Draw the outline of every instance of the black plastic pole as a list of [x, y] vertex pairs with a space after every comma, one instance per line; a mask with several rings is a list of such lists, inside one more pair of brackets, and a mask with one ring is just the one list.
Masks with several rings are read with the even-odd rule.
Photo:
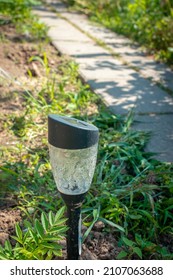
[[67, 207], [67, 216], [68, 220], [67, 221], [67, 225], [68, 227], [66, 241], [67, 239], [67, 259], [70, 260], [77, 260], [79, 259], [80, 247], [80, 240], [81, 236], [80, 235], [81, 221], [80, 217], [81, 213], [81, 206], [83, 201], [86, 194], [86, 193], [78, 195], [68, 195], [61, 193], [61, 195]]
[[67, 235], [67, 259], [72, 260], [78, 260], [79, 258], [80, 240], [80, 230], [79, 232], [80, 226], [80, 207], [76, 208], [72, 208], [68, 206], [67, 207], [67, 219], [68, 217], [67, 224], [68, 228]]

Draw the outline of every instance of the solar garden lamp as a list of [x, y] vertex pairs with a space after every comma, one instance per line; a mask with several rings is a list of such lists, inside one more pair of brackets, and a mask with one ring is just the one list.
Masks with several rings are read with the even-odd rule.
[[80, 210], [86, 194], [90, 187], [94, 173], [97, 156], [98, 139], [99, 137], [98, 128], [93, 125], [83, 121], [73, 118], [66, 117], [53, 114], [48, 115], [48, 136], [50, 160], [53, 174], [57, 187], [67, 207], [67, 224], [68, 228], [67, 235], [67, 258], [71, 260], [77, 260], [81, 252], [81, 218]]

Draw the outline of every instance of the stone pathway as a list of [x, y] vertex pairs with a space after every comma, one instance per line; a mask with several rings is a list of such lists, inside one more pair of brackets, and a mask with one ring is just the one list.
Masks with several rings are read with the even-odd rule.
[[144, 54], [139, 47], [134, 45], [131, 41], [106, 29], [88, 21], [87, 16], [74, 12], [69, 12], [65, 5], [58, 1], [54, 1], [46, 0], [54, 8], [54, 12], [42, 7], [36, 11], [42, 22], [49, 26], [49, 30], [48, 34], [56, 48], [63, 54], [68, 55], [78, 63], [80, 74], [84, 81], [89, 84], [93, 91], [100, 95], [105, 103], [114, 114], [126, 114], [132, 109], [135, 115], [134, 120], [133, 129], [139, 130], [152, 131], [152, 137], [146, 149], [151, 152], [157, 153], [156, 158], [162, 161], [173, 162], [173, 95], [167, 93], [173, 91], [173, 72], [163, 64], [155, 62], [149, 57]]

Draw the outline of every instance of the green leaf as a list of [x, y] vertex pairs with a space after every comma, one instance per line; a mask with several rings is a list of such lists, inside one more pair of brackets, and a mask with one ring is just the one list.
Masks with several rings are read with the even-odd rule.
[[98, 208], [93, 210], [93, 217], [95, 222], [98, 220], [100, 212], [100, 204]]
[[4, 253], [0, 252], [0, 260], [9, 260], [9, 259]]
[[133, 247], [133, 252], [137, 254], [138, 255], [141, 260], [142, 258], [142, 252], [140, 248], [138, 247]]
[[61, 218], [61, 219], [56, 221], [54, 225], [56, 226], [63, 225], [64, 225], [67, 220], [67, 218]]
[[16, 234], [19, 240], [21, 240], [22, 243], [22, 240], [23, 234], [21, 229], [20, 228], [19, 223], [16, 223], [15, 228]]
[[123, 242], [128, 246], [131, 247], [133, 246], [134, 242], [125, 237], [122, 237]]
[[89, 234], [91, 230], [95, 223], [95, 221], [93, 221], [84, 234], [82, 239], [82, 243], [83, 243]]
[[36, 219], [35, 222], [35, 227], [39, 236], [42, 238], [44, 237], [44, 229], [41, 223]]
[[62, 208], [57, 212], [55, 216], [55, 221], [54, 219], [55, 223], [60, 219], [61, 219], [61, 218], [64, 214], [65, 210], [65, 206], [62, 206], [64, 207], [60, 207]]
[[[24, 245], [26, 241], [27, 242], [28, 237], [30, 236], [29, 229], [25, 232], [25, 233], [23, 237], [23, 243]], [[31, 228], [31, 230], [32, 230], [32, 229]]]
[[33, 256], [34, 258], [33, 253], [22, 247], [17, 247], [19, 248], [14, 248], [15, 251], [23, 255], [23, 259], [28, 259], [26, 260], [34, 259]]
[[23, 245], [23, 241], [17, 237], [15, 236], [11, 236], [12, 238], [22, 245]]
[[125, 229], [122, 227], [116, 224], [111, 221], [108, 220], [104, 218], [99, 218], [99, 220], [100, 220], [105, 223], [106, 223], [111, 226], [116, 228], [122, 232], [125, 232]]
[[35, 243], [38, 244], [39, 239], [38, 239], [37, 235], [33, 230], [29, 230], [30, 235]]
[[108, 144], [109, 149], [110, 148], [115, 147], [127, 147], [130, 145], [128, 143], [124, 142], [114, 142], [116, 143], [112, 143]]
[[143, 217], [140, 215], [129, 214], [129, 217], [132, 219], [141, 219]]
[[55, 241], [62, 240], [62, 236], [61, 238], [58, 236], [46, 236], [44, 239], [44, 241], [48, 241], [51, 242]]
[[84, 234], [82, 240], [83, 243], [89, 234], [92, 228], [96, 222], [99, 218], [100, 210], [100, 204], [99, 207], [93, 210], [93, 221], [92, 222]]
[[126, 257], [127, 256], [127, 252], [126, 251], [122, 251], [117, 255], [116, 259], [122, 259]]
[[[55, 247], [53, 243], [44, 242], [43, 246], [42, 244], [43, 248], [51, 249], [54, 249]], [[41, 250], [41, 245], [40, 248]]]
[[8, 168], [2, 166], [1, 165], [0, 170], [4, 171], [9, 174], [14, 176], [18, 177], [18, 174], [12, 170], [11, 170]]
[[41, 215], [41, 221], [44, 229], [47, 233], [47, 231], [49, 227], [49, 223], [46, 215], [43, 211]]
[[29, 62], [35, 61], [39, 61], [42, 65], [44, 68], [45, 66], [45, 64], [43, 59], [38, 56], [33, 56], [29, 58]]
[[50, 225], [53, 226], [54, 222], [54, 216], [51, 210], [48, 215]]
[[12, 252], [12, 248], [11, 244], [9, 240], [6, 240], [4, 246], [5, 244], [5, 249], [11, 252]]
[[154, 218], [153, 217], [150, 213], [145, 210], [138, 210], [138, 212], [139, 212], [145, 216], [152, 222], [154, 222]]
[[66, 226], [58, 227], [54, 226], [56, 227], [51, 228], [49, 231], [49, 233], [56, 233], [60, 234], [61, 232], [61, 234], [65, 232], [67, 229], [67, 227]]
[[53, 254], [56, 256], [61, 257], [62, 255], [62, 250], [53, 250]]

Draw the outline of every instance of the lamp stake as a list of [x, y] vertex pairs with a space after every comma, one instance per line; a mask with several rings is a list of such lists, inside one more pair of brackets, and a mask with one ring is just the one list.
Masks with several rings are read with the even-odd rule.
[[79, 259], [80, 241], [80, 236], [79, 230], [80, 226], [79, 223], [81, 222], [80, 219], [80, 207], [76, 208], [67, 207], [67, 216], [68, 220], [67, 223], [68, 228], [67, 237], [67, 259], [70, 260], [77, 260]]
[[60, 193], [67, 207], [67, 219], [68, 217], [67, 224], [68, 229], [67, 232], [67, 238], [66, 236], [67, 242], [67, 259], [70, 260], [78, 260], [80, 255], [81, 249], [81, 222], [81, 206], [85, 197], [86, 193], [78, 195], [73, 196]]

